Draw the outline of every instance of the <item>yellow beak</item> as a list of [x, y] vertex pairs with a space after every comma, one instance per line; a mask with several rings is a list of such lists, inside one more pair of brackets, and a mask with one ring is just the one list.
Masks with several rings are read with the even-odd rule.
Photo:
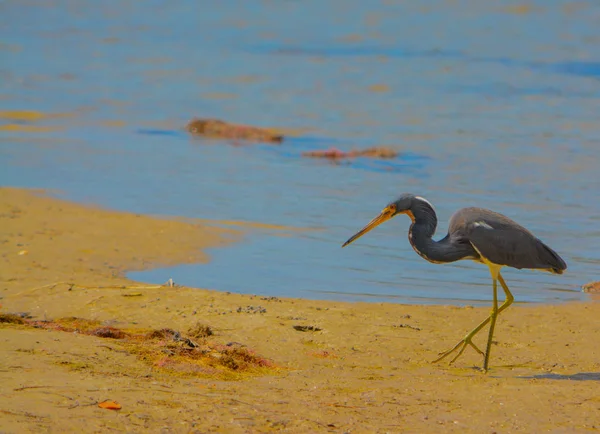
[[343, 247], [351, 243], [374, 228], [390, 219], [394, 216], [395, 210], [387, 206], [378, 216], [373, 219], [363, 228], [345, 242], [342, 246]]

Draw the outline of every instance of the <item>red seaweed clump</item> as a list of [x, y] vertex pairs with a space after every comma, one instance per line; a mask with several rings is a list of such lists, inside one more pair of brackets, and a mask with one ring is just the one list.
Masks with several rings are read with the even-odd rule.
[[595, 281], [597, 282], [590, 282], [582, 286], [583, 291], [587, 293], [599, 293], [600, 295], [600, 281]]
[[256, 142], [279, 143], [283, 141], [284, 136], [270, 129], [230, 123], [217, 119], [194, 118], [186, 126], [187, 131], [194, 135], [200, 135], [215, 138], [219, 138], [239, 140], [244, 140]]
[[364, 157], [382, 159], [388, 159], [398, 157], [398, 152], [393, 149], [385, 147], [373, 147], [361, 150], [343, 151], [333, 147], [331, 149], [305, 152], [302, 155], [306, 157], [319, 158], [324, 158], [333, 160], [354, 158], [359, 157]]
[[30, 320], [18, 314], [8, 313], [0, 313], [0, 323], [17, 325], [56, 331], [80, 334], [118, 340], [128, 353], [133, 354], [156, 367], [166, 369], [179, 374], [205, 376], [226, 379], [241, 379], [245, 375], [257, 375], [275, 372], [278, 368], [274, 362], [257, 354], [252, 350], [241, 344], [232, 342], [224, 344], [213, 339], [214, 333], [211, 327], [199, 322], [189, 330], [189, 334], [200, 340], [196, 342], [186, 335], [170, 328], [165, 328], [148, 331], [125, 331], [115, 327], [101, 325], [99, 321], [76, 317], [67, 317], [54, 320]]

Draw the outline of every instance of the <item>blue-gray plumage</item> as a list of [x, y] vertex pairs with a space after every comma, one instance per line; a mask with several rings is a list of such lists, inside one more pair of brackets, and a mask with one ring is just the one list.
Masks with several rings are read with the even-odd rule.
[[[473, 207], [460, 209], [450, 219], [447, 236], [437, 242], [432, 239], [437, 227], [437, 216], [431, 203], [422, 197], [404, 193], [400, 198], [386, 206], [381, 213], [341, 246], [346, 246], [375, 227], [399, 214], [406, 214], [413, 220], [409, 230], [409, 241], [414, 250], [423, 258], [434, 263], [447, 263], [469, 259], [488, 265], [493, 281], [493, 313], [452, 348], [440, 354], [437, 362], [461, 347], [459, 353], [452, 359], [451, 363], [458, 359], [468, 344], [485, 357], [483, 369], [487, 372], [493, 333], [497, 316], [515, 300], [500, 273], [500, 269], [505, 266], [521, 269], [537, 269], [562, 274], [567, 267], [566, 263], [558, 254], [525, 228], [504, 215], [486, 209]], [[482, 352], [472, 341], [472, 337], [491, 321], [486, 352]], [[505, 302], [499, 307], [497, 301], [497, 281], [501, 284], [506, 296]]]

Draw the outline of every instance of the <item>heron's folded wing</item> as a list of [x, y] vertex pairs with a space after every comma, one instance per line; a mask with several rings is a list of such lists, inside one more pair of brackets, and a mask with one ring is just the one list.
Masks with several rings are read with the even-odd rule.
[[551, 249], [530, 233], [516, 229], [495, 229], [487, 225], [471, 225], [468, 235], [469, 240], [484, 258], [495, 264], [508, 266], [520, 269], [525, 268], [548, 269], [562, 269], [567, 268], [563, 260]]

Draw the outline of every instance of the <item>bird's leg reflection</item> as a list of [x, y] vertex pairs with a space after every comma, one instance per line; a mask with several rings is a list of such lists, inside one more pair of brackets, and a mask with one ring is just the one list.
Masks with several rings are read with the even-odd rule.
[[[490, 322], [491, 316], [484, 320], [452, 348], [439, 354], [439, 356], [433, 363], [439, 362], [460, 348], [458, 354], [450, 361], [450, 365], [460, 357], [468, 345], [472, 346], [478, 353], [486, 357], [486, 353], [482, 351], [472, 342], [472, 338], [484, 327]], [[498, 315], [512, 304], [514, 300], [513, 296], [499, 271], [497, 277], [505, 293], [505, 300], [501, 306], [497, 310], [496, 316]], [[489, 355], [489, 349], [487, 353]]]

